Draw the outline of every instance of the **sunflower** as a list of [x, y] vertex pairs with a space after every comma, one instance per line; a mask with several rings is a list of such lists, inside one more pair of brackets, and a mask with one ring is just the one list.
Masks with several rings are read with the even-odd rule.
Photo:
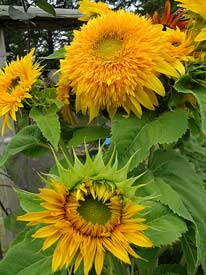
[[176, 0], [174, 1], [181, 2], [180, 6], [189, 10], [202, 16], [202, 17], [206, 22], [206, 1], [204, 0]]
[[23, 107], [22, 101], [27, 98], [31, 98], [29, 91], [31, 90], [32, 86], [40, 75], [40, 68], [38, 63], [34, 64], [32, 62], [32, 57], [34, 53], [34, 49], [28, 54], [22, 58], [17, 58], [17, 60], [7, 64], [5, 68], [0, 70], [0, 117], [3, 117], [2, 132], [3, 136], [5, 131], [6, 126], [11, 129], [10, 117], [14, 121], [16, 121], [16, 113], [19, 108]]
[[192, 33], [192, 31], [188, 32], [182, 32], [177, 26], [176, 29], [167, 29], [164, 33], [168, 39], [168, 40], [170, 43], [169, 51], [171, 56], [176, 57], [180, 60], [187, 61], [189, 56], [192, 54], [195, 48], [194, 45], [194, 41]]
[[[171, 4], [170, 0], [166, 0], [164, 10], [162, 15], [160, 18], [157, 11], [155, 11], [152, 17], [152, 22], [154, 24], [161, 24], [165, 27], [164, 28], [168, 27], [174, 29], [177, 27], [181, 30], [185, 29], [187, 27], [188, 23], [188, 21], [184, 16], [186, 12], [186, 11], [181, 8], [176, 11], [173, 13], [171, 13]], [[148, 13], [147, 16], [147, 18], [151, 18], [151, 17]]]
[[[70, 46], [65, 46], [65, 59], [61, 60], [60, 67], [61, 76], [58, 91], [62, 90], [61, 83], [70, 81], [72, 91], [76, 96], [76, 112], [81, 111], [84, 115], [89, 110], [90, 122], [97, 116], [100, 110], [106, 109], [111, 119], [119, 107], [123, 108], [129, 117], [131, 111], [139, 118], [142, 114], [142, 106], [153, 111], [158, 104], [156, 94], [163, 96], [165, 95], [165, 89], [159, 78], [160, 72], [168, 76], [179, 77], [179, 73], [185, 70], [178, 59], [169, 55], [167, 47], [169, 43], [163, 33], [161, 25], [153, 25], [150, 20], [126, 11], [121, 10], [114, 12], [112, 11], [90, 20], [87, 25], [83, 25], [82, 30], [74, 32], [74, 39]], [[65, 89], [65, 94], [69, 92]]]
[[79, 18], [79, 20], [83, 21], [87, 21], [92, 18], [96, 17], [97, 15], [101, 15], [107, 13], [108, 13], [112, 10], [108, 7], [108, 5], [102, 2], [98, 2], [98, 3], [87, 0], [83, 0], [78, 2], [79, 6], [78, 10], [83, 14], [86, 15]]
[[94, 264], [97, 275], [100, 275], [104, 264], [105, 253], [113, 254], [117, 258], [130, 265], [130, 256], [137, 258], [139, 257], [132, 248], [130, 244], [142, 247], [152, 247], [152, 242], [141, 232], [147, 229], [147, 226], [143, 224], [144, 218], [135, 216], [145, 208], [141, 205], [134, 204], [130, 198], [133, 198], [137, 188], [132, 186], [135, 178], [127, 178], [127, 174], [129, 163], [118, 171], [117, 166], [117, 161], [112, 165], [112, 159], [105, 165], [102, 158], [101, 148], [93, 161], [87, 153], [86, 161], [83, 165], [76, 156], [74, 165], [68, 162], [69, 168], [65, 170], [57, 160], [59, 176], [52, 179], [48, 180], [49, 187], [40, 189], [40, 194], [37, 194], [37, 198], [41, 200], [42, 211], [24, 214], [18, 217], [18, 220], [29, 222], [29, 226], [44, 224], [44, 226], [37, 230], [32, 236], [34, 238], [41, 238], [45, 239], [43, 244], [42, 251], [55, 244], [55, 249], [53, 254], [52, 267], [53, 272], [63, 269], [65, 267], [73, 267], [75, 273], [83, 260], [84, 265], [84, 274], [87, 275]]

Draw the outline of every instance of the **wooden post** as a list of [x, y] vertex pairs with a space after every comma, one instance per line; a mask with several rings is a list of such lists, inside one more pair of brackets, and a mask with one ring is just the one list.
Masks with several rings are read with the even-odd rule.
[[5, 45], [4, 32], [2, 28], [0, 28], [0, 68], [1, 68], [5, 65], [6, 61], [6, 49]]

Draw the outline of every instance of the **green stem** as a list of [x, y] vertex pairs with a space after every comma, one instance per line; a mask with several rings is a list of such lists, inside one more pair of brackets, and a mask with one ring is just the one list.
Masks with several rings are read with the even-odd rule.
[[131, 264], [131, 275], [134, 275], [135, 269], [135, 261], [132, 257]]
[[115, 275], [113, 273], [113, 263], [111, 255], [108, 255], [109, 271], [109, 274], [111, 275]]

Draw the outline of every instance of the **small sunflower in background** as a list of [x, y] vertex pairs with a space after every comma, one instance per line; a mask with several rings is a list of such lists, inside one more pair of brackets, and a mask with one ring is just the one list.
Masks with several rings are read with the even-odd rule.
[[142, 233], [148, 227], [143, 223], [145, 219], [138, 216], [139, 212], [144, 209], [144, 206], [133, 203], [132, 200], [134, 198], [137, 187], [132, 185], [137, 178], [127, 178], [129, 163], [124, 167], [118, 170], [117, 167], [117, 160], [113, 163], [113, 156], [106, 165], [103, 160], [101, 147], [93, 160], [86, 150], [86, 161], [83, 165], [75, 154], [74, 166], [67, 160], [69, 168], [65, 170], [57, 160], [59, 176], [47, 181], [49, 187], [40, 189], [40, 194], [37, 195], [44, 210], [38, 212], [28, 213], [18, 217], [18, 220], [29, 222], [29, 226], [44, 224], [44, 226], [37, 230], [32, 236], [34, 238], [41, 238], [45, 239], [43, 244], [42, 251], [55, 244], [52, 263], [52, 271], [62, 270], [64, 267], [68, 268], [73, 267], [75, 273], [83, 261], [84, 266], [84, 274], [87, 275], [94, 264], [97, 275], [101, 275], [105, 259], [105, 254], [110, 253], [123, 262], [129, 264], [131, 263], [130, 257], [140, 258], [136, 253], [131, 246], [148, 247], [152, 247], [152, 241]]
[[12, 129], [11, 125], [10, 120], [16, 121], [16, 113], [19, 109], [23, 107], [23, 100], [32, 97], [30, 93], [29, 93], [33, 85], [36, 81], [40, 75], [40, 71], [41, 69], [38, 63], [33, 64], [32, 58], [34, 53], [34, 48], [26, 56], [21, 58], [17, 57], [17, 60], [11, 62], [11, 63], [7, 64], [5, 68], [0, 70], [0, 118], [3, 118], [2, 128], [1, 132], [3, 137], [5, 130], [6, 126], [10, 129]]
[[79, 19], [79, 20], [84, 21], [88, 21], [88, 20], [93, 18], [99, 15], [102, 15], [113, 11], [108, 7], [108, 5], [102, 2], [92, 2], [89, 0], [83, 0], [78, 2], [79, 6], [79, 8], [78, 10], [85, 16], [81, 16]]
[[168, 41], [170, 44], [168, 48], [169, 54], [173, 57], [177, 58], [178, 60], [187, 61], [192, 55], [195, 49], [194, 36], [193, 31], [191, 30], [187, 32], [181, 31], [177, 26], [176, 29], [170, 29], [168, 28], [164, 33], [168, 40]]
[[[169, 77], [173, 77], [178, 78], [184, 71], [184, 67], [178, 58], [170, 56], [167, 50], [169, 43], [162, 31], [161, 25], [153, 25], [149, 19], [123, 10], [111, 11], [89, 20], [87, 24], [83, 25], [80, 31], [74, 31], [74, 38], [70, 46], [65, 46], [65, 59], [60, 61], [60, 79], [56, 94], [63, 93], [62, 84], [70, 82], [70, 93], [76, 95], [75, 107], [77, 112], [81, 111], [85, 115], [88, 111], [90, 123], [98, 115], [101, 110], [107, 110], [111, 120], [120, 107], [124, 109], [128, 117], [132, 111], [139, 119], [142, 115], [142, 106], [153, 111], [158, 105], [157, 95], [165, 96], [165, 89], [160, 79], [160, 74], [164, 74]], [[65, 94], [68, 95], [68, 89], [65, 89]]]

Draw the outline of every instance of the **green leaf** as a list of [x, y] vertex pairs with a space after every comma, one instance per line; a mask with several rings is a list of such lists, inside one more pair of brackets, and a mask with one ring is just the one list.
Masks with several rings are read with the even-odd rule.
[[187, 227], [185, 221], [170, 211], [169, 208], [157, 202], [151, 202], [144, 203], [150, 207], [146, 209], [147, 212], [144, 217], [146, 220], [146, 222], [149, 227], [149, 229], [145, 231], [145, 233], [152, 241], [154, 245], [158, 247], [158, 246], [171, 244], [176, 241], [181, 237], [181, 235], [187, 231]]
[[60, 124], [57, 113], [57, 107], [54, 103], [53, 105], [51, 105], [49, 109], [45, 112], [42, 110], [36, 107], [32, 108], [30, 112], [30, 117], [36, 122], [44, 137], [51, 143], [53, 147], [57, 150], [58, 145], [60, 137]]
[[[47, 275], [52, 275], [51, 265], [52, 255], [52, 249], [48, 249], [46, 253], [44, 253], [40, 250], [42, 246], [43, 240], [37, 239], [32, 239], [31, 236], [35, 231], [37, 229], [33, 228], [27, 231], [25, 236], [23, 240], [11, 246], [6, 255], [0, 264], [0, 274], [7, 275]], [[59, 271], [56, 275], [60, 275]]]
[[184, 256], [186, 260], [188, 274], [193, 275], [195, 275], [198, 267], [199, 265], [197, 254], [196, 239], [195, 232], [195, 228], [194, 226], [190, 226], [188, 232], [187, 232], [183, 235], [182, 240], [181, 242]]
[[[138, 191], [140, 192], [138, 193], [143, 192], [148, 196], [152, 195], [154, 200], [161, 202], [163, 204], [168, 206], [174, 213], [179, 215], [179, 216], [184, 218], [190, 221], [194, 221], [190, 213], [183, 203], [182, 199], [178, 193], [169, 185], [162, 179], [160, 178], [154, 178], [151, 182], [147, 184]], [[138, 184], [138, 181], [135, 183]], [[142, 181], [140, 178], [139, 181], [140, 179], [142, 183]]]
[[41, 58], [43, 59], [49, 60], [52, 59], [61, 59], [65, 57], [65, 49], [63, 48], [61, 48], [57, 50], [48, 56], [44, 57]]
[[17, 221], [16, 217], [24, 214], [24, 211], [20, 209], [19, 209], [15, 211], [14, 212], [13, 210], [11, 214], [10, 214], [4, 218], [4, 224], [7, 229], [13, 233], [18, 233], [24, 229], [25, 224], [23, 222]]
[[122, 117], [121, 115], [116, 115], [113, 121], [112, 126], [112, 144], [115, 144], [118, 154], [119, 165], [122, 166], [126, 163], [131, 156], [134, 155], [130, 166], [130, 170], [136, 167], [142, 161], [146, 158], [149, 153], [150, 148], [154, 145], [158, 143], [162, 144], [167, 143], [175, 142], [184, 134], [187, 129], [187, 115], [181, 108], [173, 112], [166, 112], [151, 121], [150, 122], [148, 118], [144, 117], [142, 119], [138, 119], [133, 116], [127, 119]]
[[18, 189], [15, 189], [16, 192], [22, 209], [27, 212], [33, 212], [40, 211], [44, 210], [44, 208], [40, 206], [41, 199], [37, 198], [36, 194], [29, 192]]
[[137, 253], [141, 258], [137, 260], [138, 269], [142, 269], [143, 270], [152, 268], [155, 264], [160, 254], [161, 248], [156, 247], [154, 248], [150, 248], [146, 249], [142, 248], [137, 250]]
[[56, 14], [54, 7], [45, 0], [35, 0], [35, 3], [39, 8], [52, 15], [55, 16]]
[[184, 204], [190, 213], [194, 221], [196, 229], [197, 247], [198, 254], [198, 258], [202, 265], [204, 271], [206, 274], [206, 250], [204, 245], [206, 237], [206, 206], [205, 202], [206, 198], [206, 192], [204, 184], [199, 177], [195, 172], [190, 165], [182, 156], [177, 153], [173, 151], [166, 152], [159, 150], [154, 153], [150, 168], [155, 176], [161, 178], [177, 192], [181, 198]]
[[195, 98], [196, 99], [199, 106], [199, 109], [201, 117], [202, 130], [206, 135], [206, 100], [205, 98], [206, 88], [202, 86], [192, 82], [192, 80], [190, 76], [188, 75], [186, 75], [182, 77], [176, 82], [175, 87], [178, 92], [186, 94], [192, 94]]
[[7, 145], [5, 152], [0, 158], [0, 166], [4, 165], [8, 159], [17, 154], [21, 152], [25, 153], [28, 155], [35, 157], [45, 153], [46, 152], [48, 152], [49, 148], [46, 144], [46, 141], [42, 135], [41, 132], [36, 125], [31, 125], [25, 127], [16, 134]]
[[187, 275], [185, 268], [183, 266], [176, 264], [162, 264], [157, 267], [152, 275]]
[[86, 128], [81, 128], [74, 131], [73, 134], [72, 138], [69, 140], [68, 145], [70, 146], [74, 146], [74, 147], [84, 143], [85, 142], [89, 142], [94, 141], [100, 139], [104, 139], [110, 136], [110, 132], [108, 129], [100, 127], [84, 127]]

